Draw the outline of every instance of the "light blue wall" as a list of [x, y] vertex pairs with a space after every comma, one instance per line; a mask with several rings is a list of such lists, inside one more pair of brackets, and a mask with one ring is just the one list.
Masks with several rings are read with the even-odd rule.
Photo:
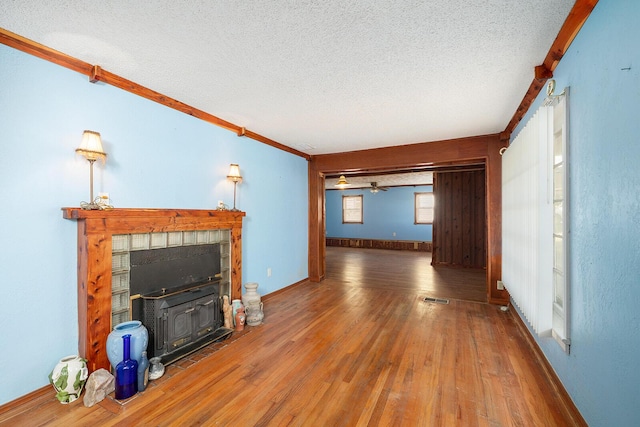
[[[0, 45], [0, 245], [2, 306], [0, 313], [0, 405], [47, 384], [47, 376], [60, 358], [77, 352], [78, 329], [77, 324], [76, 223], [62, 218], [60, 207], [78, 205], [89, 198], [89, 163], [75, 153], [84, 128], [101, 132], [108, 157], [106, 164], [96, 163], [95, 190], [108, 192], [115, 207], [215, 209], [218, 200], [233, 205], [233, 185], [225, 179], [230, 163], [239, 163], [244, 180], [238, 187], [238, 207], [247, 212], [243, 228], [243, 282], [258, 282], [262, 296], [307, 277], [308, 205], [307, 160], [254, 141], [105, 84], [90, 84], [87, 77], [4, 46]], [[266, 276], [269, 266], [273, 275]]]
[[[432, 224], [414, 224], [414, 192], [432, 192], [432, 186], [417, 186], [415, 187], [392, 187], [374, 194], [366, 189], [340, 190], [327, 190], [325, 203], [326, 217], [326, 237], [361, 238], [387, 240], [432, 241]], [[363, 224], [342, 224], [342, 195], [358, 195], [363, 194]]]
[[[600, 0], [589, 18], [554, 73], [558, 91], [570, 86], [569, 110], [570, 130], [570, 179], [571, 193], [569, 217], [571, 230], [571, 353], [567, 356], [552, 339], [542, 338], [537, 341], [590, 426], [634, 426], [640, 423], [640, 130], [640, 2], [633, 0]], [[540, 96], [521, 125], [525, 123], [544, 97]]]

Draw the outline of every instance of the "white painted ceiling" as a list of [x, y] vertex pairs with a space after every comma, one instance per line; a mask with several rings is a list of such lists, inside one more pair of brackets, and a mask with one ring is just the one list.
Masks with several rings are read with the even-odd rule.
[[87, 62], [262, 135], [309, 154], [331, 153], [496, 133], [504, 130], [532, 81], [534, 67], [542, 63], [574, 0], [297, 0], [152, 0], [142, 1], [120, 0], [1, 0], [0, 5], [0, 27]]

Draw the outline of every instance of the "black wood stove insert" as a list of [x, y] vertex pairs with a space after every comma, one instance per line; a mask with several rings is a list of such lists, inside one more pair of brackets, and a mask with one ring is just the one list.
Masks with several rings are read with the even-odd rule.
[[148, 357], [159, 356], [164, 364], [168, 364], [210, 343], [227, 337], [233, 331], [223, 327], [222, 299], [220, 293], [220, 244], [208, 244], [136, 251], [130, 253], [130, 281], [131, 295], [139, 297], [132, 300], [132, 318], [141, 320], [149, 332]]

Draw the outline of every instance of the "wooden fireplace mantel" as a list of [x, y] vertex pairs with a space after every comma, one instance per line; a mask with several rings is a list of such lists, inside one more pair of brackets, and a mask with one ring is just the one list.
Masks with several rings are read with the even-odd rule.
[[232, 300], [241, 298], [242, 274], [242, 258], [241, 237], [243, 212], [234, 211], [176, 209], [131, 209], [85, 210], [79, 208], [63, 207], [63, 218], [77, 221], [78, 229], [78, 292], [79, 354], [88, 360], [87, 364], [91, 372], [101, 368], [109, 370], [110, 366], [106, 352], [106, 339], [111, 330], [112, 235], [160, 232], [221, 229], [230, 229], [231, 260], [230, 283]]

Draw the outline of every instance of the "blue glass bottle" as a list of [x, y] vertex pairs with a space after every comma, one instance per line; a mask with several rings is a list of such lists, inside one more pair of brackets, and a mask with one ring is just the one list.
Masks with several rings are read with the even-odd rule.
[[137, 370], [137, 389], [139, 393], [145, 390], [148, 382], [149, 366], [149, 362], [146, 351], [142, 351], [141, 358]]
[[122, 336], [123, 342], [123, 361], [117, 364], [116, 368], [115, 385], [115, 398], [120, 400], [128, 398], [134, 395], [137, 391], [137, 371], [138, 365], [137, 361], [130, 358], [130, 333]]

